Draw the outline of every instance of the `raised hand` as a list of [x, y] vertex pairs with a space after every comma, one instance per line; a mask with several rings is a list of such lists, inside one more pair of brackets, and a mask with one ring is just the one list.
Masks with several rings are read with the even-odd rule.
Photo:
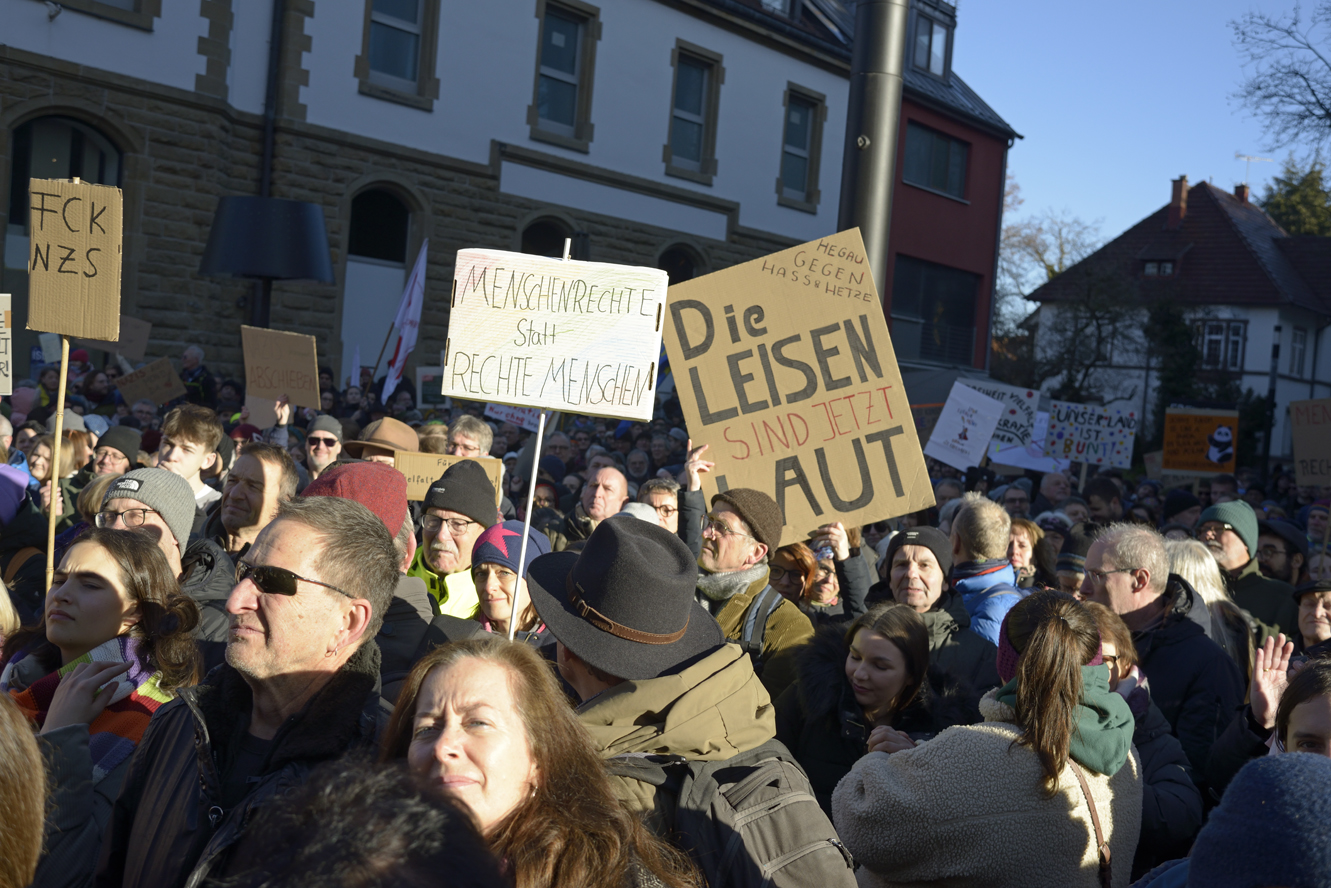
[[716, 466], [714, 462], [703, 459], [703, 455], [708, 449], [710, 445], [704, 444], [694, 449], [691, 438], [687, 443], [688, 455], [682, 472], [678, 480], [687, 491], [696, 491], [701, 489], [701, 474], [709, 472]]
[[1250, 689], [1250, 704], [1254, 720], [1269, 730], [1275, 727], [1278, 704], [1288, 682], [1289, 663], [1295, 645], [1287, 640], [1283, 632], [1274, 638], [1268, 637], [1260, 648], [1256, 650]]

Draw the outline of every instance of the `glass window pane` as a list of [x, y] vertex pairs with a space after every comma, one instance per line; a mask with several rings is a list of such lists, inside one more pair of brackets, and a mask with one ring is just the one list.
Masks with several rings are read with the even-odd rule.
[[571, 75], [577, 74], [577, 54], [580, 25], [577, 21], [552, 11], [546, 13], [543, 29], [541, 65]]
[[783, 152], [782, 165], [782, 178], [783, 188], [788, 192], [792, 192], [788, 196], [803, 198], [807, 185], [808, 159], [788, 152]]
[[929, 46], [932, 23], [928, 19], [921, 16], [917, 20], [917, 27], [914, 58], [914, 62], [916, 66], [927, 70], [929, 62]]
[[932, 29], [932, 35], [930, 51], [929, 72], [941, 76], [945, 73], [945, 53], [947, 42], [947, 30], [941, 25], [934, 23]]
[[931, 154], [929, 187], [942, 191], [946, 191], [947, 183], [947, 174], [949, 162], [949, 140], [936, 134], [931, 134]]
[[702, 125], [676, 116], [672, 121], [671, 144], [672, 158], [677, 161], [681, 160], [694, 163], [700, 163], [702, 155], [702, 137], [703, 129]]
[[968, 146], [958, 141], [951, 141], [951, 149], [949, 155], [949, 165], [946, 192], [960, 198], [964, 196], [965, 174]]
[[811, 127], [812, 107], [805, 103], [792, 100], [787, 108], [786, 121], [785, 144], [805, 151], [809, 151], [809, 146]]
[[378, 22], [372, 22], [370, 37], [370, 68], [375, 71], [413, 82], [417, 80], [419, 36]]
[[930, 145], [932, 140], [928, 131], [908, 122], [903, 175], [904, 180], [916, 184], [928, 186], [929, 179]]
[[706, 69], [703, 65], [680, 56], [677, 66], [675, 94], [675, 109], [702, 117], [706, 74]]
[[419, 0], [373, 0], [373, 11], [415, 24], [419, 24]]
[[539, 78], [538, 97], [538, 114], [541, 119], [573, 127], [576, 121], [577, 85], [544, 75]]

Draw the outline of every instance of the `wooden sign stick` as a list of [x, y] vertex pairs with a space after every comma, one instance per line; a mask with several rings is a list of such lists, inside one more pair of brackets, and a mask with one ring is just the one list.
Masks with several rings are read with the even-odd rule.
[[514, 641], [517, 621], [520, 615], [517, 611], [517, 591], [525, 575], [526, 555], [530, 532], [534, 501], [534, 491], [536, 485], [543, 437], [548, 411], [542, 410], [539, 417], [531, 473], [528, 488], [527, 502], [524, 519], [524, 526], [518, 566], [508, 627], [508, 640]]
[[69, 339], [62, 335], [61, 342], [60, 378], [58, 388], [56, 419], [50, 464], [50, 492], [48, 512], [48, 530], [45, 579], [45, 589], [48, 594], [53, 583], [56, 529], [59, 513], [56, 507], [58, 492], [58, 477], [60, 472], [63, 437], [63, 414], [65, 407], [69, 350]]

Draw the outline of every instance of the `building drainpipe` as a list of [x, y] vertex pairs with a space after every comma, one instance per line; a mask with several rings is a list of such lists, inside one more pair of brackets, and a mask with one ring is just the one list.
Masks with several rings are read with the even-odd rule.
[[[262, 136], [262, 149], [259, 173], [259, 197], [271, 197], [272, 172], [275, 146], [275, 128], [281, 76], [281, 55], [286, 5], [286, 0], [273, 0]], [[255, 291], [250, 321], [252, 325], [262, 327], [270, 326], [272, 279], [262, 279], [255, 282]]]
[[885, 285], [902, 95], [908, 0], [860, 0], [856, 5], [856, 23], [852, 59], [837, 230], [859, 227], [864, 242], [869, 266], [879, 292], [880, 304], [886, 305]]
[[993, 269], [991, 276], [991, 293], [985, 342], [983, 366], [986, 374], [990, 372], [992, 348], [993, 327], [997, 298], [997, 279], [999, 271], [1006, 189], [1006, 172], [1009, 152], [1014, 143], [1014, 139], [1008, 138], [1002, 159], [1000, 179], [1002, 191], [998, 208], [995, 241], [995, 253]]

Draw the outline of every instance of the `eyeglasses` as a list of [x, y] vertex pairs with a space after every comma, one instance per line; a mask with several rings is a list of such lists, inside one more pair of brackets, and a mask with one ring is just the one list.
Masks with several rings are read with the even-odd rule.
[[775, 565], [769, 565], [769, 582], [780, 582], [789, 577], [792, 581], [802, 581], [801, 572], [794, 568], [786, 568]]
[[1226, 531], [1233, 531], [1234, 527], [1231, 524], [1219, 522], [1207, 522], [1198, 529], [1198, 535], [1203, 536], [1212, 534], [1218, 537]]
[[1106, 571], [1102, 570], [1086, 568], [1084, 572], [1088, 576], [1095, 580], [1097, 583], [1102, 584], [1106, 581], [1108, 575], [1118, 573], [1130, 573], [1139, 569], [1137, 568], [1130, 568], [1110, 570]]
[[469, 519], [461, 518], [453, 518], [445, 519], [428, 513], [422, 519], [421, 523], [423, 531], [427, 534], [432, 535], [437, 534], [443, 524], [447, 524], [451, 534], [457, 536], [465, 533], [470, 525], [479, 523]]
[[283, 568], [264, 565], [254, 565], [240, 560], [236, 565], [235, 577], [237, 585], [249, 578], [262, 593], [292, 596], [297, 594], [298, 582], [305, 582], [331, 589], [350, 598], [355, 597], [340, 588], [324, 582], [303, 577]]
[[679, 510], [676, 506], [668, 504], [652, 506], [659, 515], [667, 519], [678, 513]]
[[100, 528], [112, 528], [119, 518], [127, 528], [137, 528], [145, 524], [147, 514], [161, 514], [155, 510], [147, 508], [135, 508], [119, 512], [112, 510], [104, 510], [97, 513], [95, 517], [96, 526]]
[[332, 437], [308, 437], [307, 442], [311, 448], [322, 447], [330, 449], [336, 446], [338, 443], [337, 439]]
[[1115, 655], [1106, 655], [1102, 653], [1101, 657], [1105, 664], [1112, 669], [1116, 669], [1120, 658]]
[[886, 533], [891, 529], [888, 521], [881, 521], [863, 526], [864, 531], [873, 531], [879, 533]]
[[1279, 555], [1290, 555], [1290, 550], [1269, 545], [1258, 548], [1258, 555], [1259, 559], [1268, 559], [1273, 558]]
[[719, 519], [712, 517], [705, 523], [703, 529], [704, 533], [709, 530], [715, 535], [723, 537], [730, 535], [738, 536], [756, 540], [752, 535], [731, 528]]

